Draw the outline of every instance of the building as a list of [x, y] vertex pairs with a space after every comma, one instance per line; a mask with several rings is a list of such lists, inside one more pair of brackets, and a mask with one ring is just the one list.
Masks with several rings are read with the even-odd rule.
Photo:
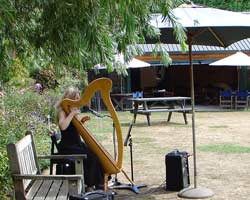
[[[226, 48], [210, 46], [193, 45], [193, 57], [194, 74], [195, 96], [197, 103], [208, 103], [217, 104], [218, 102], [219, 91], [227, 89], [237, 90], [239, 81], [239, 90], [250, 90], [250, 68], [242, 66], [241, 68], [237, 67], [221, 66], [222, 67], [209, 66], [209, 64], [215, 61], [231, 55], [238, 51], [242, 51], [250, 56], [250, 39], [245, 39], [234, 44]], [[141, 45], [144, 53], [143, 56], [137, 57], [139, 59], [150, 63], [154, 67], [138, 69], [137, 71], [131, 72], [131, 91], [139, 89], [146, 90], [150, 90], [150, 88], [165, 89], [168, 91], [172, 92], [177, 96], [190, 96], [190, 76], [189, 69], [188, 52], [183, 53], [179, 45], [175, 44], [165, 44], [164, 47], [168, 50], [169, 54], [172, 59], [172, 64], [169, 66], [162, 66], [159, 57], [154, 58], [151, 54], [154, 45], [150, 44]]]
[[[163, 66], [160, 61], [160, 57], [153, 57], [151, 53], [154, 47], [154, 44], [145, 44], [140, 46], [143, 51], [143, 55], [136, 58], [149, 63], [150, 63], [151, 67], [128, 69], [128, 76], [125, 78], [114, 73], [108, 74], [106, 70], [102, 71], [97, 75], [90, 74], [90, 80], [103, 76], [112, 78], [114, 85], [112, 93], [128, 93], [136, 91], [144, 91], [144, 95], [162, 95], [156, 91], [164, 91], [168, 94], [178, 96], [190, 96], [190, 75], [189, 70], [190, 70], [188, 58], [188, 52], [182, 52], [180, 46], [176, 44], [166, 44], [164, 45], [172, 59], [172, 63], [168, 66]], [[210, 63], [231, 55], [238, 51], [241, 51], [250, 56], [250, 39], [246, 39], [233, 44], [226, 48], [210, 46], [193, 45], [193, 57], [194, 75], [195, 97], [196, 103], [205, 104], [218, 104], [219, 91], [227, 89], [236, 90], [238, 89], [238, 82], [240, 90], [250, 90], [250, 68], [242, 66], [240, 69], [238, 66], [233, 67], [223, 66], [219, 67], [209, 66]]]

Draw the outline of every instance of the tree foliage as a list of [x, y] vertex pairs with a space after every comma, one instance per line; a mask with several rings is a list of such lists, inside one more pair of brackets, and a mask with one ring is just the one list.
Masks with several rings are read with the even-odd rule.
[[248, 0], [220, 0], [222, 1], [214, 0], [193, 0], [193, 2], [197, 4], [206, 5], [212, 7], [228, 10], [235, 11], [250, 11], [250, 1]]
[[[19, 1], [1, 0], [0, 6], [1, 44], [1, 60], [11, 58], [16, 56], [26, 60], [31, 57], [35, 60], [41, 59], [39, 52], [45, 52], [50, 61], [57, 65], [64, 65], [76, 67], [83, 69], [91, 68], [95, 65], [101, 63], [111, 67], [114, 61], [114, 54], [121, 52], [124, 53], [126, 60], [129, 60], [132, 56], [140, 54], [140, 50], [136, 44], [140, 44], [145, 42], [145, 36], [151, 35], [156, 35], [156, 31], [149, 25], [150, 14], [153, 12], [160, 12], [167, 16], [171, 21], [176, 22], [171, 10], [180, 4], [182, 0], [118, 0], [25, 0]], [[185, 39], [184, 33], [179, 26], [176, 26], [179, 43], [183, 43]], [[162, 52], [162, 55], [167, 56], [168, 54]]]
[[[61, 67], [62, 65], [84, 69], [88, 69], [99, 63], [106, 64], [110, 69], [114, 61], [114, 54], [121, 52], [125, 54], [125, 59], [129, 60], [132, 56], [140, 54], [141, 52], [137, 45], [145, 42], [145, 36], [151, 35], [156, 35], [156, 31], [148, 24], [151, 12], [161, 12], [175, 24], [178, 40], [182, 45], [185, 39], [183, 30], [178, 24], [171, 10], [183, 2], [180, 0], [111, 0], [24, 0], [20, 1], [14, 0], [0, 0], [0, 47], [1, 75], [5, 74], [6, 68], [13, 64], [12, 60], [18, 57], [29, 71], [42, 68], [50, 64]], [[225, 9], [237, 11], [246, 11], [250, 9], [250, 2], [245, 0], [225, 0], [221, 1], [211, 0], [193, 0], [194, 3]], [[167, 53], [163, 48], [158, 48], [163, 57], [163, 61], [168, 62]]]

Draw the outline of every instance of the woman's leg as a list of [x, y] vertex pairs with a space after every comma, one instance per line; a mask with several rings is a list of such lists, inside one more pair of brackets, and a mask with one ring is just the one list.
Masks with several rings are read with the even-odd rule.
[[103, 185], [104, 181], [104, 174], [103, 169], [100, 162], [98, 157], [88, 148], [87, 149], [87, 158], [85, 163], [84, 163], [86, 166], [88, 174], [86, 177], [87, 180], [90, 185], [93, 186], [100, 187], [98, 186]]

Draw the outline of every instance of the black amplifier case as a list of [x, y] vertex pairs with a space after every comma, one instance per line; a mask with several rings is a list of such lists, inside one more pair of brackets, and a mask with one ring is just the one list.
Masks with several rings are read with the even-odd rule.
[[181, 152], [177, 150], [176, 150], [169, 153], [165, 156], [166, 174], [166, 190], [177, 191], [178, 191], [189, 186], [190, 184], [189, 174], [188, 159], [188, 153], [186, 152]]

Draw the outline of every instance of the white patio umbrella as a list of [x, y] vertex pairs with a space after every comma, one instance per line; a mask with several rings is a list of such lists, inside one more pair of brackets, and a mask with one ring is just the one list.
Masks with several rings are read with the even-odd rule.
[[239, 71], [241, 67], [246, 66], [250, 66], [250, 57], [246, 54], [242, 52], [236, 52], [236, 53], [231, 55], [227, 57], [211, 63], [208, 65], [213, 66], [228, 66], [237, 67], [238, 89], [239, 91], [240, 79], [240, 73]]
[[[195, 104], [194, 99], [194, 85], [192, 51], [192, 45], [205, 45], [226, 47], [238, 41], [250, 37], [250, 15], [244, 14], [223, 10], [212, 8], [203, 7], [198, 5], [190, 4], [184, 4], [177, 8], [173, 9], [173, 13], [181, 25], [186, 29], [187, 41], [189, 49], [190, 77], [191, 82], [190, 82], [192, 106], [192, 125], [194, 168], [194, 188], [189, 188], [179, 192], [177, 196], [188, 198], [206, 198], [212, 196], [213, 192], [206, 188], [198, 187], [197, 184], [196, 150], [195, 117], [195, 112], [194, 108]], [[171, 22], [160, 14], [153, 14], [150, 24], [161, 30], [160, 41], [163, 43], [174, 44], [178, 43], [175, 38], [174, 29]], [[149, 38], [145, 41], [152, 44], [159, 41], [155, 39]]]
[[[138, 68], [149, 67], [152, 65], [148, 63], [135, 58], [132, 58], [130, 61], [126, 62], [124, 57], [123, 54], [116, 54], [115, 57], [115, 63], [119, 62], [119, 63], [123, 64], [126, 68], [127, 69], [134, 68]], [[95, 68], [100, 69], [106, 69], [106, 66], [99, 64], [95, 66]]]
[[[125, 63], [126, 69], [131, 69], [140, 68], [148, 67], [152, 66], [148, 63], [135, 58], [131, 58], [133, 59], [127, 63]], [[123, 83], [123, 79], [121, 75], [121, 92], [122, 94]]]
[[215, 66], [250, 66], [250, 57], [246, 54], [242, 52], [238, 51], [240, 52], [237, 52], [229, 56], [214, 62], [213, 62], [208, 65]]
[[[150, 67], [151, 65], [148, 63], [135, 58], [131, 58], [133, 59], [127, 63], [125, 63], [126, 69], [142, 68], [146, 67]], [[123, 83], [123, 79], [121, 76], [121, 92], [122, 94]], [[123, 60], [124, 62], [124, 58], [122, 58]]]
[[[131, 58], [133, 59], [128, 62], [125, 62], [125, 59], [123, 54], [118, 54], [114, 56], [116, 57], [115, 58], [117, 62], [120, 62], [125, 65], [126, 69], [141, 68], [148, 67], [152, 66], [148, 63], [135, 58]], [[123, 79], [121, 75], [121, 94], [123, 91], [122, 92], [123, 85]]]
[[152, 66], [148, 63], [135, 58], [134, 57], [131, 61], [126, 64], [126, 67], [127, 69], [132, 68], [139, 68], [148, 67]]
[[[125, 65], [126, 69], [140, 68], [149, 67], [152, 65], [148, 63], [135, 58], [132, 58], [130, 61], [126, 62], [123, 54], [116, 54], [115, 57], [115, 63], [117, 63], [117, 62], [122, 64]], [[106, 69], [106, 66], [99, 64], [95, 66], [95, 68], [100, 69]], [[120, 80], [121, 82], [120, 86], [121, 84], [121, 94], [122, 92], [123, 83], [122, 80], [122, 75]]]

